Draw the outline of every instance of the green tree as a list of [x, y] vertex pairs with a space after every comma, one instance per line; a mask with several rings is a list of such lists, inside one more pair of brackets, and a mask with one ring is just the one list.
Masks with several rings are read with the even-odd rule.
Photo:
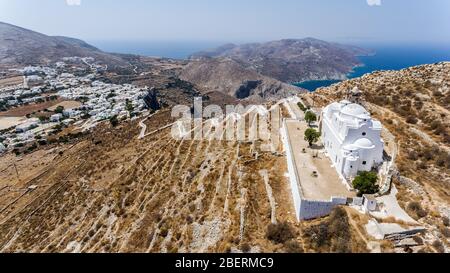
[[304, 112], [306, 112], [308, 110], [307, 107], [304, 106], [303, 103], [299, 102], [298, 105], [299, 108]]
[[316, 120], [317, 122], [317, 118], [316, 114], [311, 111], [307, 111], [305, 115], [305, 119], [309, 126], [311, 126], [311, 123], [315, 122]]
[[55, 113], [57, 113], [62, 114], [64, 110], [64, 107], [63, 106], [59, 106], [55, 109]]
[[134, 107], [132, 103], [129, 99], [126, 99], [126, 109], [129, 113], [131, 117], [133, 112], [134, 111]]
[[305, 131], [305, 136], [304, 140], [308, 142], [310, 147], [320, 139], [320, 133], [315, 130], [315, 129], [310, 128]]
[[357, 177], [353, 180], [353, 187], [358, 190], [358, 195], [361, 196], [365, 194], [374, 194], [378, 192], [379, 191], [379, 187], [377, 184], [378, 179], [378, 175], [376, 174], [377, 173], [364, 171], [365, 172], [360, 172]]

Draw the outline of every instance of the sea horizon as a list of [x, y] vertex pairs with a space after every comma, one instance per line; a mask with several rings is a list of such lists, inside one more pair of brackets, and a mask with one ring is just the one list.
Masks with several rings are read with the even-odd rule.
[[[369, 46], [357, 45], [365, 48], [375, 50], [375, 54], [368, 56], [357, 56], [361, 63], [361, 65], [354, 67], [352, 71], [347, 74], [347, 80], [360, 77], [376, 71], [396, 70], [396, 71], [419, 65], [431, 64], [446, 61], [450, 61], [450, 46], [428, 45], [405, 45], [393, 44], [391, 45], [381, 44]], [[326, 87], [344, 81], [339, 79], [330, 79], [328, 80], [316, 80], [293, 83], [293, 85], [312, 91], [322, 87]]]

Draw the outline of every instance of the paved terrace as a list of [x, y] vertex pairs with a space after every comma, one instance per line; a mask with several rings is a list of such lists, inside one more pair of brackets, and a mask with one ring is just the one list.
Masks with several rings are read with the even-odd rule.
[[[341, 181], [336, 171], [332, 166], [331, 160], [323, 154], [323, 149], [310, 149], [308, 144], [304, 139], [304, 133], [308, 126], [306, 122], [294, 120], [287, 120], [286, 123], [289, 141], [293, 150], [296, 169], [300, 182], [301, 190], [303, 193], [303, 198], [309, 200], [320, 200], [329, 201], [333, 197], [356, 197], [355, 193], [348, 190], [344, 184]], [[319, 177], [313, 177], [313, 172], [317, 171]], [[317, 153], [319, 158], [312, 158]], [[302, 152], [303, 148], [306, 148], [306, 153]]]

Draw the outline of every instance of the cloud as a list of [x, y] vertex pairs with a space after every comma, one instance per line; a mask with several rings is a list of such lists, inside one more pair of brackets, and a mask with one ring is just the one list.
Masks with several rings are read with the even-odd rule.
[[367, 4], [370, 6], [381, 6], [382, 3], [381, 0], [367, 0]]
[[66, 0], [66, 4], [70, 6], [80, 6], [81, 4], [81, 0]]

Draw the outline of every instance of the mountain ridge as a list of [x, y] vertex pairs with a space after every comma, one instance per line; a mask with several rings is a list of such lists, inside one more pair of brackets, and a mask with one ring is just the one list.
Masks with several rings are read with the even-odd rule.
[[97, 48], [81, 40], [75, 38], [60, 36], [50, 36], [7, 23], [0, 22], [0, 65], [7, 65], [11, 66], [18, 65], [23, 65], [46, 64], [57, 61], [65, 57], [94, 57], [95, 59], [107, 64], [120, 66], [127, 65], [126, 61], [115, 55], [103, 52]]
[[302, 39], [285, 39], [263, 43], [251, 43], [239, 45], [231, 44], [226, 44], [217, 48], [205, 51], [197, 52], [190, 56], [190, 60], [197, 60], [207, 58], [215, 58], [226, 57], [231, 58], [245, 67], [252, 69], [263, 75], [274, 78], [287, 83], [302, 82], [302, 81], [322, 79], [336, 79], [341, 80], [346, 78], [346, 74], [352, 71], [353, 68], [362, 64], [356, 57], [373, 54], [373, 51], [354, 46], [332, 43], [309, 37]]

